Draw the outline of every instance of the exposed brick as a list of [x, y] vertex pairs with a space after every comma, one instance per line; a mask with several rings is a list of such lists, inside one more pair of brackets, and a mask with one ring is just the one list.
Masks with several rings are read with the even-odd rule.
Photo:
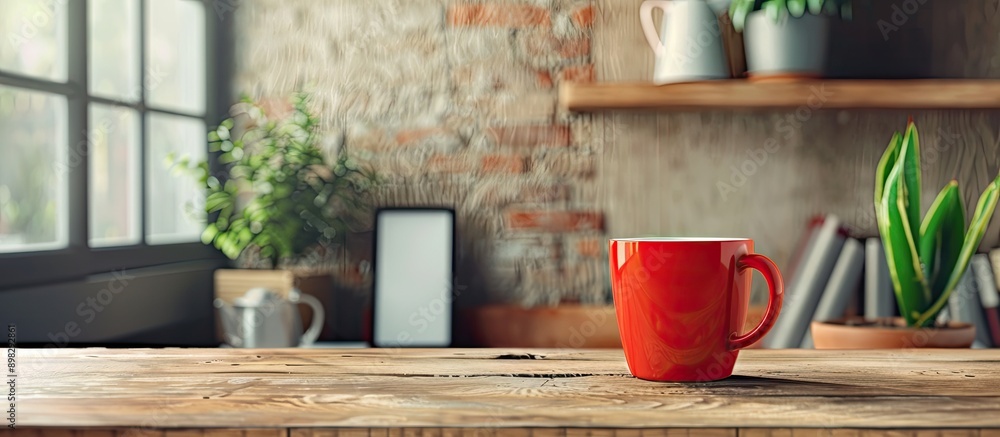
[[527, 168], [527, 159], [521, 156], [507, 155], [489, 155], [482, 158], [480, 168], [482, 172], [489, 173], [509, 173], [513, 174], [524, 173]]
[[575, 39], [563, 40], [562, 44], [559, 47], [558, 53], [565, 58], [575, 58], [589, 55], [591, 51], [591, 42], [589, 38], [577, 38]]
[[[430, 173], [440, 173], [447, 169], [447, 160], [439, 158], [432, 162], [430, 158], [434, 156], [457, 156], [436, 150], [424, 148], [394, 147], [383, 151], [362, 152], [361, 156], [370, 162], [373, 170], [377, 172], [380, 178], [384, 177], [392, 181], [399, 182], [416, 178], [420, 178]], [[467, 166], [470, 171], [475, 169], [475, 162]]]
[[290, 115], [294, 109], [289, 99], [284, 97], [280, 98], [265, 98], [261, 99], [259, 104], [265, 115], [271, 119], [281, 119]]
[[587, 5], [574, 10], [571, 14], [571, 19], [576, 26], [580, 28], [588, 28], [592, 27], [595, 21], [596, 17], [595, 9], [593, 5]]
[[447, 59], [452, 65], [457, 66], [503, 57], [513, 58], [514, 54], [511, 45], [510, 29], [491, 27], [472, 27], [470, 28], [453, 28], [445, 30], [446, 39], [445, 46]]
[[520, 125], [516, 126], [491, 127], [487, 129], [487, 133], [495, 143], [502, 146], [519, 147], [566, 147], [570, 145], [571, 133], [570, 128], [565, 125]]
[[[420, 83], [415, 78], [413, 82], [384, 83], [374, 80], [374, 76], [363, 73], [335, 84], [325, 85], [319, 88], [325, 91], [322, 98], [317, 97], [315, 112], [323, 124], [342, 123], [346, 121], [369, 123], [375, 125], [384, 125], [386, 120], [403, 120], [418, 125], [429, 125], [437, 122], [447, 109], [450, 92], [440, 85], [447, 82], [447, 76], [438, 72], [424, 83]], [[428, 82], [436, 82], [433, 86]]]
[[595, 258], [601, 256], [604, 242], [596, 238], [584, 238], [576, 241], [574, 245], [574, 252], [582, 257], [591, 258]]
[[556, 259], [560, 257], [560, 247], [553, 238], [528, 237], [526, 238], [513, 238], [500, 240], [496, 242], [495, 249], [493, 255], [498, 261], [509, 263], [514, 263], [523, 262], [527, 260]]
[[459, 205], [463, 203], [468, 192], [466, 183], [459, 183], [442, 178], [444, 180], [425, 180], [415, 181], [411, 179], [378, 184], [373, 193], [374, 206], [398, 206], [402, 207], [427, 205], [431, 203], [441, 205]]
[[345, 133], [346, 141], [350, 148], [355, 150], [384, 151], [394, 148], [395, 144], [386, 134], [383, 129], [377, 128], [362, 124], [350, 126]]
[[[240, 15], [261, 15], [265, 17], [276, 16], [280, 24], [275, 24], [267, 18], [262, 19], [263, 23], [253, 26], [253, 30], [264, 28], [273, 29], [282, 36], [292, 29], [307, 31], [312, 35], [325, 33], [333, 40], [348, 40], [362, 34], [380, 39], [395, 34], [416, 30], [441, 28], [444, 16], [443, 7], [426, 0], [409, 0], [402, 2], [348, 1], [324, 2], [322, 8], [314, 6], [312, 2], [292, 1], [287, 0], [272, 3], [267, 11]], [[263, 3], [255, 1], [226, 1], [212, 1], [215, 7], [226, 4], [242, 9], [252, 3]], [[285, 10], [292, 11], [292, 17], [283, 17]]]
[[[600, 153], [604, 145], [603, 136], [603, 131], [595, 128], [595, 123], [589, 120], [583, 120], [582, 117], [573, 117], [561, 122], [568, 123], [571, 127], [572, 136], [571, 140], [573, 145], [585, 150]], [[564, 115], [568, 113], [563, 112]]]
[[516, 200], [520, 202], [541, 203], [551, 203], [568, 201], [570, 197], [570, 192], [569, 187], [562, 185], [552, 185], [548, 186], [539, 186], [527, 187], [521, 190], [520, 194]]
[[533, 166], [533, 171], [550, 177], [573, 178], [580, 179], [593, 177], [596, 173], [597, 162], [595, 156], [591, 154], [567, 153], [548, 153], [544, 156], [536, 157], [537, 164]]
[[554, 83], [553, 79], [549, 71], [538, 71], [537, 76], [538, 86], [542, 88], [549, 88], [553, 87]]
[[557, 98], [555, 93], [547, 91], [536, 91], [525, 93], [519, 93], [512, 95], [495, 96], [491, 101], [492, 109], [489, 114], [497, 124], [534, 123], [551, 123], [556, 115], [556, 108]]
[[569, 201], [571, 194], [570, 186], [562, 185], [541, 184], [512, 180], [508, 178], [496, 178], [482, 181], [475, 186], [470, 193], [468, 206], [472, 208], [492, 210], [499, 207], [530, 204], [539, 205], [551, 205]]
[[567, 67], [560, 72], [560, 81], [567, 82], [594, 82], [596, 78], [595, 69], [593, 64], [589, 64], [585, 65], [580, 65]]
[[587, 37], [579, 37], [562, 39], [558, 38], [551, 34], [528, 34], [523, 37], [522, 42], [525, 55], [532, 57], [543, 57], [556, 56], [564, 59], [568, 59], [586, 56], [590, 54], [591, 48], [591, 40]]
[[434, 155], [429, 158], [426, 163], [427, 171], [431, 173], [463, 173], [470, 172], [474, 169], [471, 161], [465, 157], [460, 155]]
[[456, 4], [449, 7], [447, 13], [447, 21], [449, 25], [457, 27], [482, 26], [510, 27], [515, 28], [543, 26], [551, 26], [551, 20], [549, 10], [537, 6], [500, 3], [495, 4]]
[[[536, 268], [528, 268], [522, 269], [523, 280], [522, 285], [529, 296], [525, 296], [528, 304], [555, 304], [575, 301], [593, 303], [605, 303], [604, 290], [603, 286], [607, 268], [604, 262], [596, 259], [590, 259], [576, 263], [566, 264], [559, 266], [548, 266], [544, 265]], [[554, 302], [553, 296], [558, 296], [558, 301]]]
[[515, 210], [505, 212], [505, 225], [507, 229], [514, 230], [544, 231], [551, 232], [565, 232], [603, 230], [603, 214], [599, 212], [587, 211], [556, 211], [534, 210]]
[[421, 142], [433, 136], [446, 134], [448, 130], [438, 127], [430, 127], [432, 128], [411, 129], [398, 131], [396, 135], [396, 142], [400, 145], [410, 145]]
[[539, 82], [534, 71], [531, 67], [520, 64], [508, 59], [499, 58], [491, 60], [477, 62], [456, 66], [453, 70], [451, 75], [454, 85], [461, 90], [463, 95], [469, 95], [471, 91], [484, 91], [489, 95], [501, 90], [531, 90], [541, 88], [551, 88], [551, 83], [547, 85]]
[[603, 203], [602, 199], [607, 195], [607, 185], [594, 178], [582, 180], [576, 179], [570, 189], [569, 197], [574, 201], [576, 205], [598, 205]]
[[439, 127], [427, 127], [429, 128], [407, 129], [397, 131], [395, 137], [395, 143], [400, 146], [410, 147], [427, 146], [433, 146], [439, 149], [450, 150], [457, 148], [463, 143], [462, 139], [458, 133], [450, 129]]

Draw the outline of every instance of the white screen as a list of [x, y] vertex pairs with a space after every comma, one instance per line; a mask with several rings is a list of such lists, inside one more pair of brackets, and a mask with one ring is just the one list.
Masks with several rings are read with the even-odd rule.
[[374, 306], [374, 345], [382, 347], [435, 346], [445, 347], [451, 343], [453, 233], [453, 214], [449, 211], [421, 210], [386, 210], [379, 213], [377, 221]]

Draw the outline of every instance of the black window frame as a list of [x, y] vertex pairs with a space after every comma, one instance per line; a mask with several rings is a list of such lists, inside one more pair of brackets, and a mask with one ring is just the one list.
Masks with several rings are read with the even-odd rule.
[[[91, 248], [88, 243], [89, 225], [89, 203], [88, 165], [71, 166], [67, 172], [68, 205], [68, 246], [62, 249], [39, 251], [0, 253], [0, 291], [11, 289], [73, 281], [92, 275], [123, 269], [130, 269], [197, 260], [214, 260], [221, 263], [225, 260], [218, 251], [199, 242], [156, 245], [146, 244], [147, 225], [145, 152], [146, 148], [147, 116], [151, 112], [202, 119], [207, 126], [213, 126], [226, 116], [232, 97], [228, 84], [232, 69], [232, 14], [217, 14], [213, 6], [219, 0], [180, 0], [202, 4], [205, 12], [205, 111], [203, 118], [180, 112], [146, 105], [145, 77], [140, 76], [142, 91], [136, 103], [126, 102], [90, 95], [89, 76], [88, 0], [65, 1], [67, 22], [67, 80], [63, 83], [31, 77], [0, 70], [0, 85], [30, 91], [61, 95], [67, 99], [67, 137], [65, 147], [68, 153], [88, 157], [89, 108], [91, 103], [95, 103], [138, 110], [140, 117], [140, 159], [139, 163], [141, 211], [140, 243], [126, 246]], [[146, 0], [136, 0], [139, 4], [139, 27], [140, 71], [145, 75]], [[214, 170], [218, 168], [214, 155], [208, 154]]]

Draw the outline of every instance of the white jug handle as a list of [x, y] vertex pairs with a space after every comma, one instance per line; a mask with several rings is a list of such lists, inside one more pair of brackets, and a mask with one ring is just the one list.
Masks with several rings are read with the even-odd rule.
[[313, 296], [299, 292], [297, 304], [306, 304], [312, 308], [312, 319], [310, 327], [303, 333], [300, 343], [300, 347], [312, 345], [316, 341], [323, 327], [325, 313], [321, 302]]
[[666, 22], [666, 15], [668, 12], [668, 6], [671, 0], [646, 0], [641, 4], [640, 11], [640, 19], [643, 30], [647, 40], [650, 46], [656, 55], [661, 56], [665, 53], [666, 49], [657, 32], [653, 19], [652, 11], [655, 7], [664, 11], [664, 22]]

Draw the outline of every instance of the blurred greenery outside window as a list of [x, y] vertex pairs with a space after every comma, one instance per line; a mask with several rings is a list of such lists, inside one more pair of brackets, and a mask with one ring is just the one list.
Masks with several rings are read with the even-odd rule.
[[[208, 0], [0, 0], [0, 256], [30, 252], [146, 247], [198, 242], [203, 220], [199, 189], [184, 178], [174, 177], [164, 162], [171, 153], [204, 160], [208, 152], [205, 137], [208, 108], [208, 17], [215, 18]], [[85, 29], [86, 38], [73, 38], [74, 30]]]

